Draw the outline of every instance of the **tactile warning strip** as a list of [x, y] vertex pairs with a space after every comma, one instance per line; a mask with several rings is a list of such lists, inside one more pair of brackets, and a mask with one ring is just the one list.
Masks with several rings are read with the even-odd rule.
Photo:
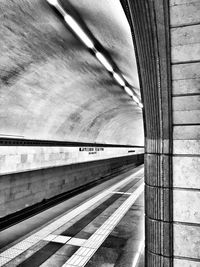
[[75, 266], [80, 267], [84, 267], [93, 255], [112, 231], [119, 222], [134, 203], [143, 191], [144, 189], [144, 184], [141, 184], [124, 203], [111, 215], [95, 233], [85, 242], [81, 248], [76, 251], [74, 255], [72, 255], [62, 267], [70, 267]]
[[77, 246], [82, 246], [86, 241], [86, 239], [71, 237], [70, 236], [56, 235], [51, 234], [49, 235], [42, 240], [47, 241], [53, 242], [65, 244]]
[[116, 194], [129, 195], [131, 195], [131, 193], [123, 192], [116, 192], [114, 191], [109, 193]]

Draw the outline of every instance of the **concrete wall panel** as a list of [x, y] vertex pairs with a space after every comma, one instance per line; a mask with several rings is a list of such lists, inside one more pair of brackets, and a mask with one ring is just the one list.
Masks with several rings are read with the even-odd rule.
[[200, 110], [188, 110], [184, 111], [185, 110], [181, 111], [174, 111], [173, 114], [173, 120], [174, 124], [198, 124], [200, 120]]
[[195, 3], [199, 1], [200, 0], [170, 0], [170, 6], [173, 6], [186, 4]]
[[174, 28], [171, 29], [171, 43], [172, 47], [188, 45], [193, 44], [198, 44], [200, 41], [200, 25], [193, 25], [191, 26], [190, 26]]
[[176, 187], [189, 188], [200, 189], [200, 158], [198, 157], [173, 157], [173, 186]]
[[200, 226], [190, 225], [174, 224], [174, 256], [185, 257], [191, 258], [198, 259], [200, 258]]
[[193, 25], [193, 26], [171, 29], [171, 35], [172, 55], [171, 59], [173, 63], [179, 62], [192, 61], [198, 61], [200, 58], [200, 45], [199, 47], [200, 39], [200, 25]]
[[194, 63], [180, 64], [175, 65], [177, 64], [171, 66], [172, 70], [172, 78], [173, 80], [188, 79], [193, 79], [200, 78], [200, 63], [198, 62]]
[[183, 154], [196, 155], [200, 155], [200, 140], [174, 140], [173, 142], [173, 146], [174, 154]]
[[196, 110], [200, 110], [200, 96], [183, 96], [179, 97], [173, 97], [173, 110], [176, 111], [187, 111]]
[[200, 140], [200, 125], [189, 125], [185, 126], [174, 126], [173, 129], [173, 134], [174, 140], [189, 140], [187, 139], [194, 140]]
[[181, 95], [188, 94], [186, 95], [193, 94], [200, 94], [200, 79], [189, 79], [185, 80], [174, 80], [173, 83], [173, 95]]
[[179, 1], [178, 4], [174, 3], [173, 0], [170, 2], [173, 4], [170, 9], [171, 22], [171, 26], [174, 27], [180, 26], [193, 24], [194, 23], [196, 24], [200, 22], [199, 11], [200, 13], [200, 5], [199, 1], [193, 1], [189, 0], [189, 1], [184, 0], [182, 4], [182, 1]]
[[173, 64], [174, 63], [181, 62], [196, 61], [200, 60], [200, 48], [199, 43], [194, 44], [182, 45], [172, 47], [172, 56], [171, 56]]
[[174, 197], [173, 201], [174, 205], [174, 221], [180, 222], [195, 223], [200, 224], [200, 191], [190, 190], [183, 190], [175, 189], [174, 192], [173, 197]]
[[200, 263], [196, 261], [193, 261], [185, 259], [184, 260], [178, 259], [174, 259], [174, 267], [199, 267], [200, 265]]

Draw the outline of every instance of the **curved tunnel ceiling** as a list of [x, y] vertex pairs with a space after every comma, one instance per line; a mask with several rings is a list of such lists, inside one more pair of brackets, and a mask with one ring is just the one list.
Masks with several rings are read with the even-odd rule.
[[[143, 145], [143, 134], [142, 111], [114, 81], [106, 70], [73, 35], [50, 7], [44, 0], [2, 0], [0, 14], [0, 55], [1, 59], [0, 66], [0, 136], [15, 136], [33, 139], [58, 140], [120, 144]], [[139, 89], [137, 69], [129, 26], [119, 1], [113, 0], [83, 0], [81, 1], [71, 1], [88, 27], [109, 53], [120, 69], [129, 83]]]

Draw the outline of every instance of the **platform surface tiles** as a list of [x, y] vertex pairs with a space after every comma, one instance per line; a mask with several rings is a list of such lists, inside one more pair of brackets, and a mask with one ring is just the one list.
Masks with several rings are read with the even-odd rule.
[[[140, 267], [144, 266], [143, 258], [144, 240], [144, 215], [143, 194], [144, 188], [143, 179], [144, 173], [142, 165], [125, 173], [121, 174], [90, 189], [49, 209], [5, 230], [0, 233], [0, 266], [10, 266], [33, 267], [39, 266], [46, 267], [73, 267], [77, 266], [98, 267], [102, 266], [109, 267], [113, 266], [118, 267]], [[52, 218], [52, 212], [57, 215]]]

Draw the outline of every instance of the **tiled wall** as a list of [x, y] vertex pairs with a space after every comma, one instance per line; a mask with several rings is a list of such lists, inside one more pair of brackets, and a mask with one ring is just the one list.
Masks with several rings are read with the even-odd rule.
[[[144, 153], [144, 150], [140, 148], [124, 148], [92, 147], [94, 148], [86, 147], [55, 147], [23, 146], [2, 146], [0, 149], [0, 175], [19, 172], [34, 170], [51, 167], [60, 166], [78, 163], [105, 159], [137, 154], [138, 153]], [[129, 151], [136, 151], [134, 152], [127, 152]]]
[[18, 173], [14, 173], [0, 176], [0, 218], [20, 210], [40, 202], [45, 199], [47, 199], [84, 185], [109, 175], [118, 174], [125, 169], [132, 168], [137, 165], [143, 163], [143, 154], [135, 156], [119, 157], [105, 160], [61, 166], [60, 167], [48, 168], [35, 171], [31, 171]]
[[174, 154], [173, 159], [174, 213], [174, 266], [188, 266], [193, 267], [200, 266], [200, 248], [199, 244], [200, 236], [200, 1], [196, 0], [171, 0], [171, 31], [172, 59], [173, 119], [173, 136], [174, 140], [173, 145]]

